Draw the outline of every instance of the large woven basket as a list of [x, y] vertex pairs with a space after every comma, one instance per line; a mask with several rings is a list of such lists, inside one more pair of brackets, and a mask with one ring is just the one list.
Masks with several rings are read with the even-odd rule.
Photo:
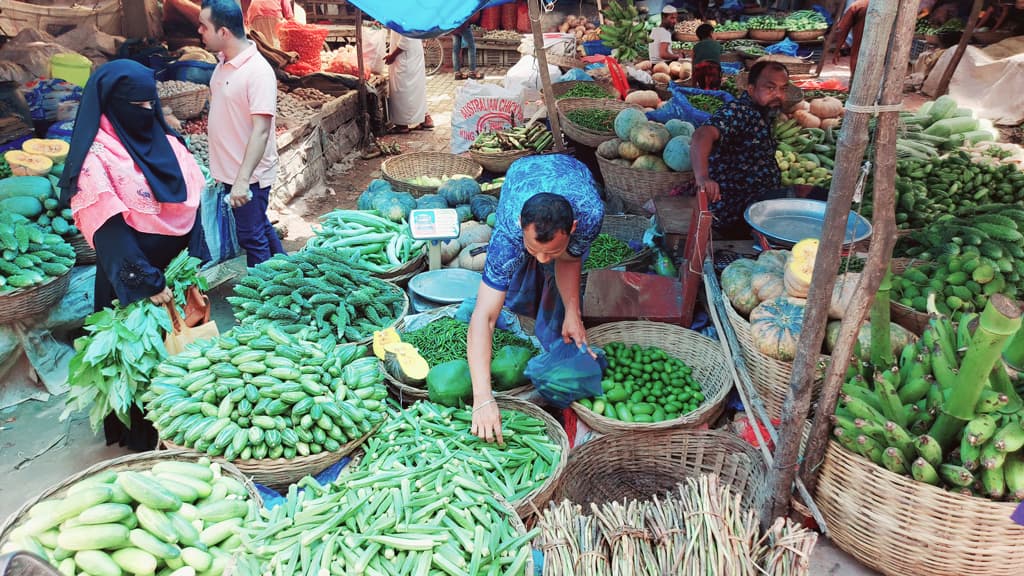
[[676, 31], [672, 36], [674, 41], [683, 42], [699, 42], [699, 37], [694, 33], [684, 33]]
[[[603, 217], [600, 233], [607, 234], [625, 242], [642, 242], [644, 234], [651, 224], [649, 218], [643, 216], [628, 214], [608, 214]], [[645, 246], [642, 250], [623, 260], [608, 267], [609, 268], [624, 268], [628, 269], [642, 265], [653, 255], [653, 251]], [[581, 285], [586, 285], [587, 274], [590, 270], [584, 270], [581, 274]], [[601, 268], [592, 268], [596, 270]]]
[[824, 36], [827, 31], [826, 27], [821, 29], [800, 31], [789, 31], [787, 34], [790, 40], [797, 42], [803, 42], [812, 41]]
[[176, 94], [161, 98], [161, 104], [172, 109], [174, 116], [180, 120], [189, 120], [197, 117], [203, 112], [209, 99], [210, 92], [209, 87], [205, 85], [197, 84], [193, 90]]
[[[0, 544], [6, 542], [12, 530], [27, 519], [27, 512], [36, 504], [46, 499], [63, 496], [72, 485], [103, 471], [149, 470], [155, 463], [172, 460], [194, 462], [207, 455], [191, 450], [166, 450], [144, 452], [120, 457], [100, 462], [72, 475], [42, 491], [38, 496], [27, 501], [16, 511], [8, 517], [0, 528]], [[237, 480], [245, 486], [251, 498], [262, 505], [262, 500], [250, 479], [231, 463], [221, 462], [221, 472], [226, 476]]]
[[427, 259], [425, 248], [420, 254], [412, 258], [405, 263], [378, 274], [373, 274], [376, 277], [393, 283], [395, 278], [404, 276], [414, 271], [421, 269]]
[[565, 94], [578, 84], [585, 83], [599, 86], [607, 92], [609, 99], [617, 99], [617, 96], [614, 91], [610, 82], [604, 81], [596, 81], [574, 80], [572, 81], [568, 81], [558, 82], [552, 85], [552, 89], [553, 95], [557, 98]]
[[96, 262], [96, 253], [92, 246], [89, 245], [82, 234], [77, 234], [65, 240], [71, 245], [75, 252], [76, 258], [76, 264], [83, 265], [92, 264]]
[[767, 469], [758, 451], [732, 433], [714, 430], [654, 430], [627, 432], [603, 436], [589, 441], [573, 449], [552, 500], [558, 502], [567, 499], [582, 505], [625, 500], [647, 500], [653, 496], [672, 490], [686, 478], [709, 474], [717, 476], [742, 496], [745, 505], [759, 510], [767, 495]]
[[1024, 528], [1009, 519], [1016, 505], [950, 492], [891, 472], [830, 442], [822, 468], [815, 499], [828, 525], [830, 538], [836, 545], [867, 565], [887, 575], [948, 576], [974, 575], [995, 576], [1019, 576], [1024, 570]]
[[705, 399], [695, 411], [672, 420], [652, 423], [630, 423], [600, 415], [575, 402], [571, 406], [580, 419], [596, 432], [604, 434], [629, 431], [683, 428], [694, 428], [713, 421], [721, 414], [727, 396], [732, 386], [727, 360], [716, 342], [691, 330], [675, 325], [644, 321], [627, 321], [604, 324], [588, 330], [588, 342], [598, 346], [603, 346], [613, 342], [619, 342], [628, 345], [655, 346], [664, 350], [668, 355], [681, 360], [693, 369], [693, 377], [700, 383]]
[[381, 171], [383, 178], [391, 184], [393, 189], [410, 193], [415, 196], [436, 193], [438, 187], [413, 184], [408, 181], [420, 176], [432, 176], [438, 178], [460, 174], [469, 176], [475, 179], [479, 178], [483, 170], [480, 164], [471, 159], [443, 152], [413, 152], [389, 158], [381, 164]]
[[471, 149], [469, 152], [471, 158], [479, 164], [485, 169], [491, 172], [501, 174], [505, 173], [513, 162], [521, 158], [536, 154], [536, 150], [519, 150], [505, 151], [493, 153], [480, 151]]
[[[891, 321], [919, 336], [923, 334], [924, 329], [929, 325], [929, 315], [893, 300], [890, 301], [890, 311]], [[920, 262], [916, 260], [907, 258], [893, 258], [891, 261], [891, 269], [894, 274], [901, 274], [909, 268]]]
[[715, 31], [712, 35], [715, 40], [720, 42], [736, 40], [745, 38], [748, 34], [748, 30], [737, 30], [735, 31]]
[[7, 292], [0, 293], [0, 324], [7, 324], [46, 313], [64, 297], [69, 285], [71, 272], [70, 270], [64, 274], [43, 283]]
[[582, 127], [572, 122], [567, 116], [569, 112], [577, 110], [607, 110], [617, 112], [627, 108], [643, 109], [639, 106], [615, 99], [571, 98], [557, 101], [556, 105], [562, 130], [570, 139], [581, 144], [592, 147], [596, 147], [605, 141], [615, 138], [615, 131], [601, 132]]
[[[430, 399], [425, 388], [413, 386], [403, 382], [390, 373], [386, 365], [382, 362], [382, 369], [385, 375], [385, 383], [392, 395], [403, 405], [411, 404], [417, 401]], [[517, 315], [524, 333], [533, 336], [535, 319]], [[528, 391], [533, 388], [532, 384], [528, 384], [502, 392], [495, 392], [495, 396], [514, 396]], [[452, 312], [459, 308], [459, 304], [448, 305], [433, 311], [439, 314], [439, 318], [444, 316], [446, 312]], [[405, 328], [404, 321], [394, 325], [400, 335]]]
[[[750, 323], [737, 312], [723, 292], [723, 303], [729, 321], [735, 332], [741, 348], [741, 352], [750, 374], [752, 382], [771, 418], [781, 418], [783, 405], [787, 396], [793, 367], [792, 363], [779, 361], [760, 352], [752, 340]], [[823, 371], [819, 365], [819, 375], [814, 384], [812, 398], [817, 398], [821, 386], [820, 377]], [[820, 363], [830, 360], [828, 356], [822, 355]]]
[[[257, 483], [277, 490], [284, 489], [308, 475], [316, 475], [339, 461], [357, 449], [379, 428], [379, 424], [370, 431], [359, 438], [343, 445], [336, 451], [297, 457], [290, 459], [281, 458], [256, 460], [256, 459], [229, 461], [233, 466]], [[173, 450], [186, 450], [164, 439], [161, 443], [167, 448]], [[220, 457], [214, 459], [223, 464], [229, 462]]]
[[762, 41], [776, 42], [781, 40], [786, 37], [786, 30], [784, 29], [756, 30], [752, 29], [748, 31], [748, 36], [752, 39]]
[[533, 515], [536, 511], [544, 508], [559, 484], [570, 454], [570, 448], [568, 438], [561, 424], [545, 411], [531, 402], [508, 396], [497, 396], [496, 400], [499, 408], [506, 410], [512, 410], [524, 413], [542, 421], [545, 426], [545, 432], [549, 439], [559, 446], [560, 452], [560, 458], [548, 479], [540, 486], [528, 494], [523, 499], [510, 503], [520, 517], [525, 519]]
[[693, 181], [694, 177], [693, 172], [657, 172], [623, 166], [597, 155], [598, 165], [605, 184], [606, 190], [620, 196], [624, 202], [627, 211], [637, 214], [643, 214], [643, 206], [652, 198], [667, 194], [675, 188], [682, 186]]

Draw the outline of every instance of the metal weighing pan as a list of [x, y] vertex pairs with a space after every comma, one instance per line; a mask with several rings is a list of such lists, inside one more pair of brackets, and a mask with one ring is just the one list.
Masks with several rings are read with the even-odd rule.
[[[768, 239], [772, 244], [789, 247], [806, 238], [821, 238], [825, 218], [826, 202], [816, 200], [793, 198], [760, 201], [750, 205], [744, 215], [746, 221], [753, 229]], [[870, 237], [872, 230], [871, 224], [864, 218], [858, 214], [850, 212], [847, 223], [844, 245], [854, 244]]]
[[409, 281], [409, 289], [414, 295], [426, 300], [443, 304], [451, 304], [460, 303], [468, 298], [476, 297], [479, 285], [482, 279], [482, 275], [474, 271], [456, 268], [429, 271], [418, 274]]

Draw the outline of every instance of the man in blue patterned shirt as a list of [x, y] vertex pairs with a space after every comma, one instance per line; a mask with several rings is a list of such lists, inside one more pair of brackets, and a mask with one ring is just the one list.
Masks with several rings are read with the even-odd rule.
[[493, 332], [503, 305], [519, 314], [536, 318], [535, 334], [545, 349], [560, 338], [567, 343], [586, 344], [586, 333], [582, 320], [580, 301], [580, 282], [582, 263], [601, 227], [605, 208], [586, 165], [566, 155], [544, 155], [524, 158], [513, 163], [507, 172], [496, 213], [495, 227], [489, 244], [483, 275], [470, 325], [467, 346], [473, 385], [473, 433], [486, 440], [502, 442], [500, 414], [492, 395], [490, 371]]
[[773, 124], [783, 104], [789, 79], [786, 66], [774, 61], [760, 61], [752, 67], [748, 75], [747, 93], [718, 109], [705, 124], [696, 130], [692, 139], [691, 154], [697, 188], [705, 191], [714, 219], [714, 230], [724, 236], [739, 238], [749, 237], [749, 229], [743, 219], [744, 212], [749, 205], [760, 200], [780, 196], [781, 174], [775, 158], [776, 142], [773, 133]]

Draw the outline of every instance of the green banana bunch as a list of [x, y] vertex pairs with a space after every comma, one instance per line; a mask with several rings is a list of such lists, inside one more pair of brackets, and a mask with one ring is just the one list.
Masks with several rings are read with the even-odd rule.
[[626, 0], [623, 4], [615, 0], [611, 0], [606, 8], [602, 13], [605, 19], [605, 23], [601, 28], [601, 40], [607, 46], [613, 49], [618, 60], [626, 62], [635, 61], [645, 54], [646, 45], [649, 41], [649, 37], [645, 22], [638, 19], [639, 12], [632, 0]]
[[[939, 314], [933, 314], [919, 341], [905, 345], [894, 366], [874, 366], [866, 362], [851, 366], [842, 389], [841, 402], [832, 420], [834, 437], [843, 447], [868, 459], [892, 472], [959, 493], [999, 500], [1024, 501], [1024, 405], [1002, 364], [998, 362], [972, 411], [974, 415], [963, 427], [958, 445], [947, 451], [929, 434], [936, 419], [944, 410], [952, 409], [947, 403], [961, 368], [970, 369], [963, 361], [972, 344], [976, 315], [963, 317], [957, 326]], [[776, 137], [792, 137], [792, 126], [776, 126]]]

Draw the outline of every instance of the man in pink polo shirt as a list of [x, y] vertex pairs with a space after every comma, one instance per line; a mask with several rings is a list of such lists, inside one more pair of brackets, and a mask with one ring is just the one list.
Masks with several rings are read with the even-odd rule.
[[228, 202], [233, 208], [239, 245], [246, 251], [248, 266], [253, 266], [269, 259], [274, 254], [285, 252], [266, 214], [270, 189], [276, 177], [278, 158], [275, 126], [277, 83], [273, 68], [259, 53], [255, 44], [246, 38], [241, 9], [235, 0], [204, 0], [200, 14], [199, 32], [208, 50], [217, 54], [219, 60], [210, 82], [211, 93], [208, 126], [210, 169], [213, 178], [230, 191]]

